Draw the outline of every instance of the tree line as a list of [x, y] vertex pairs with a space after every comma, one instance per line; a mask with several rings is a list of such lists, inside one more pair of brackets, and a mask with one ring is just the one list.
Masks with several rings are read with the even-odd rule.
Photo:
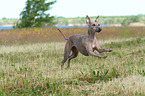
[[[135, 15], [137, 16], [133, 15], [135, 16], [100, 16], [99, 21], [100, 24], [121, 24], [123, 26], [127, 26], [131, 23], [140, 22], [140, 23], [144, 23], [145, 21], [145, 15]], [[61, 25], [66, 25], [71, 24], [75, 25], [80, 24], [82, 25], [85, 24], [86, 20], [85, 22], [85, 17], [81, 17], [71, 18], [57, 17], [56, 20], [56, 24]], [[95, 17], [89, 17], [93, 20], [94, 20], [97, 18]]]

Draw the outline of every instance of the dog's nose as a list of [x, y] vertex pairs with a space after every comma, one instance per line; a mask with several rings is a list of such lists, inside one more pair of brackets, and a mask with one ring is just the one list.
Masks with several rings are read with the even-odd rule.
[[99, 28], [100, 31], [103, 29]]
[[100, 32], [102, 29], [100, 27], [95, 30], [96, 32]]
[[102, 29], [100, 27], [98, 32], [101, 32]]
[[102, 30], [100, 27], [100, 32]]

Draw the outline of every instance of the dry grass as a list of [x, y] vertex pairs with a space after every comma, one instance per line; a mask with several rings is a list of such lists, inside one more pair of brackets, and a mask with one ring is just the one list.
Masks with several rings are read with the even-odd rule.
[[[70, 96], [85, 95], [95, 96], [98, 95], [130, 95], [128, 96], [137, 95], [141, 96], [145, 95], [145, 88], [144, 90], [145, 82], [145, 66], [144, 68], [145, 60], [145, 37], [144, 33], [145, 28], [103, 28], [102, 33], [98, 34], [99, 42], [102, 48], [112, 48], [114, 52], [110, 53], [105, 53], [101, 54], [109, 56], [105, 59], [101, 59], [94, 57], [86, 57], [80, 54], [79, 56], [71, 61], [71, 68], [62, 70], [60, 68], [60, 64], [63, 57], [63, 53], [65, 42], [61, 42], [59, 41], [64, 41], [60, 35], [54, 28], [50, 29], [46, 28], [35, 28], [31, 29], [25, 29], [5, 30], [1, 30], [0, 35], [1, 40], [0, 55], [0, 95], [6, 96], [9, 95], [56, 95], [65, 96], [72, 95]], [[87, 29], [76, 28], [72, 29], [60, 29], [68, 36], [75, 33], [84, 32], [79, 34], [85, 34]], [[17, 39], [16, 43], [14, 36], [18, 37], [18, 35], [23, 33], [23, 39]], [[41, 30], [39, 35], [36, 30]], [[14, 40], [10, 43], [9, 39]], [[48, 32], [47, 38], [44, 38]], [[48, 31], [46, 30], [54, 30], [56, 31]], [[28, 37], [24, 34], [29, 34]], [[3, 36], [9, 36], [6, 38]], [[7, 39], [7, 42], [3, 41]], [[65, 67], [67, 66], [65, 62]], [[55, 42], [58, 40], [59, 42]]]
[[[58, 42], [65, 41], [64, 39], [57, 29], [57, 28], [52, 27], [50, 28], [34, 28], [20, 29], [4, 30], [0, 30], [0, 43], [3, 44], [23, 43], [27, 43], [42, 42]], [[143, 34], [145, 34], [145, 27], [134, 27], [126, 28], [114, 27], [111, 27], [107, 28], [103, 28], [103, 30], [99, 33], [96, 34], [97, 38], [97, 39], [102, 40], [114, 39], [123, 38], [140, 37], [142, 37]], [[61, 28], [62, 32], [68, 37], [73, 34], [80, 34], [85, 35], [87, 31], [87, 28]]]

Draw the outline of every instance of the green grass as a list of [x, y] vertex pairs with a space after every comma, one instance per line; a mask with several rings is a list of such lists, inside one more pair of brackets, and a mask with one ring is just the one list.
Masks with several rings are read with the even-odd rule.
[[105, 59], [101, 59], [96, 57], [87, 57], [79, 54], [79, 56], [71, 61], [71, 65], [70, 69], [65, 69], [68, 63], [65, 63], [64, 70], [61, 70], [60, 65], [63, 58], [63, 53], [65, 42], [38, 43], [32, 44], [25, 44], [21, 45], [17, 44], [9, 45], [1, 45], [0, 50], [0, 95], [5, 96], [10, 95], [14, 96], [21, 95], [25, 96], [30, 95], [38, 95], [42, 96], [43, 95], [66, 96], [71, 95], [69, 96], [89, 95], [93, 96], [102, 95], [130, 95], [130, 96], [134, 95], [141, 96], [145, 95], [145, 53], [145, 38], [129, 38], [131, 39], [113, 40], [99, 41], [102, 48], [112, 48], [113, 52], [109, 53], [105, 53], [101, 54], [109, 56]]

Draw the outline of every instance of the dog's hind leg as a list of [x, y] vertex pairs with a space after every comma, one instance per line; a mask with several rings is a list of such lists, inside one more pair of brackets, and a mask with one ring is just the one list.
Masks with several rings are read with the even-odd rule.
[[72, 53], [70, 57], [69, 55], [68, 62], [67, 68], [71, 67], [70, 66], [70, 60], [78, 56], [78, 51], [76, 47], [72, 47], [71, 51], [72, 49]]
[[64, 53], [64, 57], [62, 62], [61, 63], [61, 69], [63, 69], [64, 64], [67, 60], [70, 54], [72, 47], [72, 43], [69, 41], [67, 41], [65, 46]]

